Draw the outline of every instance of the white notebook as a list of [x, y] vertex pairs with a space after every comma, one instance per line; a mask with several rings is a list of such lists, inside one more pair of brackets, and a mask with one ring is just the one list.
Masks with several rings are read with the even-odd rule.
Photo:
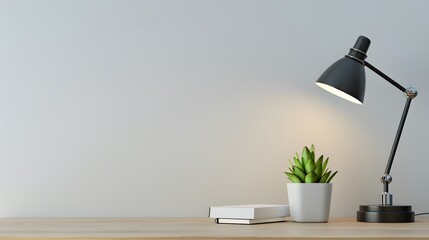
[[289, 210], [289, 206], [287, 205], [260, 204], [253, 204], [249, 205], [242, 205], [220, 206], [209, 207], [209, 218], [218, 218], [241, 219], [258, 219], [277, 218], [290, 216]]

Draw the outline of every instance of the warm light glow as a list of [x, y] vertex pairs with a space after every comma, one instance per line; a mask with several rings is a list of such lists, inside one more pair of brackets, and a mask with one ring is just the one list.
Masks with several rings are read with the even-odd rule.
[[363, 104], [359, 100], [344, 92], [329, 85], [322, 83], [316, 82], [316, 84], [327, 91], [340, 97], [347, 100], [357, 104]]

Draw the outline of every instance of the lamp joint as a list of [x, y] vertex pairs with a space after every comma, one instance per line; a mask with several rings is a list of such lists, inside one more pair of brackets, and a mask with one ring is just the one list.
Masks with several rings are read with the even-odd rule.
[[391, 183], [393, 179], [391, 175], [389, 174], [385, 174], [381, 176], [381, 182], [384, 184], [389, 184]]
[[418, 93], [416, 89], [413, 87], [408, 87], [405, 91], [405, 96], [408, 98], [412, 99], [416, 97]]

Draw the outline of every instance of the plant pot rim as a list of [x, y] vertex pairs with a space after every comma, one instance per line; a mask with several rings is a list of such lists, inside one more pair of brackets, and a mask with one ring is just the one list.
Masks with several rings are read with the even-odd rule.
[[331, 184], [331, 185], [334, 183], [286, 183], [289, 184], [299, 184], [303, 185], [312, 184], [321, 184], [319, 185], [326, 184]]

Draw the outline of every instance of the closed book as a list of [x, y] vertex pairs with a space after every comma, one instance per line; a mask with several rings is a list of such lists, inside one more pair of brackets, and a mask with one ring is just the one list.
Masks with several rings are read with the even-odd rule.
[[289, 211], [289, 206], [287, 205], [258, 204], [254, 204], [250, 205], [241, 205], [221, 206], [209, 207], [209, 218], [219, 218], [242, 219], [258, 219], [277, 218], [290, 216]]
[[267, 223], [284, 222], [285, 220], [284, 216], [279, 218], [273, 218], [255, 219], [239, 219], [221, 218], [216, 218], [215, 221], [216, 223], [221, 224], [246, 224], [244, 225], [258, 224]]

